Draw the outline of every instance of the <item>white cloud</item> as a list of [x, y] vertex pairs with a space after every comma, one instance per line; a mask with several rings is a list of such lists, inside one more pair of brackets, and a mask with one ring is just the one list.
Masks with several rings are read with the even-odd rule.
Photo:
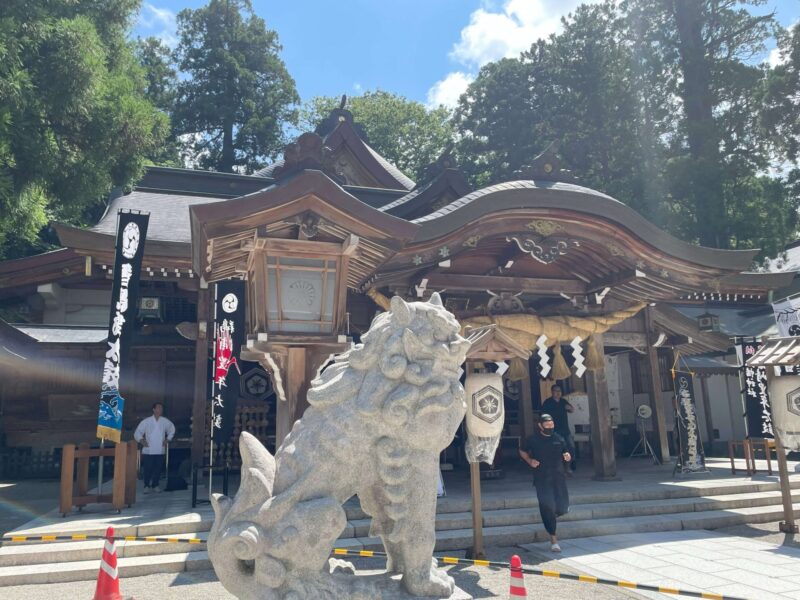
[[561, 16], [573, 10], [580, 4], [595, 0], [505, 0], [499, 3], [487, 1], [471, 14], [469, 24], [461, 30], [459, 41], [455, 43], [449, 57], [461, 65], [461, 69], [450, 73], [431, 87], [427, 96], [429, 106], [445, 105], [454, 107], [459, 96], [475, 77], [475, 71], [487, 63], [506, 57], [514, 57], [528, 49], [539, 39], [561, 30]]
[[[781, 56], [780, 47], [776, 47], [771, 50], [768, 55], [767, 60], [770, 67], [774, 68], [778, 66], [786, 63], [788, 59], [788, 55]], [[786, 29], [791, 32], [795, 26], [796, 26], [800, 23], [800, 19], [791, 23]]]
[[780, 53], [780, 48], [776, 47], [770, 51], [768, 58], [769, 65], [773, 68], [786, 62], [786, 57], [782, 57]]
[[353, 85], [353, 89], [356, 94], [362, 94], [364, 90], [363, 91], [363, 87], [359, 82], [355, 82]]
[[465, 92], [468, 86], [474, 79], [474, 75], [459, 71], [450, 73], [443, 79], [434, 84], [429, 90], [427, 94], [427, 104], [429, 108], [435, 108], [441, 105], [453, 108], [456, 105], [461, 94]]
[[172, 11], [166, 8], [160, 8], [148, 2], [145, 2], [139, 15], [139, 26], [144, 30], [148, 30], [147, 34], [157, 37], [168, 46], [173, 47], [177, 44], [176, 27], [176, 14]]
[[455, 45], [450, 56], [462, 64], [479, 67], [487, 63], [505, 57], [517, 56], [521, 52], [528, 49], [538, 38], [543, 38], [560, 29], [560, 16], [580, 3], [578, 0], [566, 0], [557, 3], [546, 0], [507, 0], [498, 12], [492, 12], [483, 7], [472, 13], [469, 24], [461, 31], [460, 39]]

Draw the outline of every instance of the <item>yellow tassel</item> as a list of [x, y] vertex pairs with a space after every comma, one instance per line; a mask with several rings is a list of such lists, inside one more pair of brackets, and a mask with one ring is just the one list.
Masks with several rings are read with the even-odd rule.
[[602, 351], [599, 346], [597, 338], [593, 334], [587, 341], [587, 351], [585, 365], [588, 370], [595, 371], [603, 369], [605, 365]]
[[507, 376], [509, 380], [514, 382], [521, 381], [528, 379], [529, 377], [528, 361], [518, 358], [514, 358], [511, 362]]
[[571, 374], [569, 367], [568, 367], [561, 350], [560, 342], [556, 341], [553, 347], [554, 356], [552, 368], [550, 375], [550, 377], [556, 380], [561, 380], [569, 378]]

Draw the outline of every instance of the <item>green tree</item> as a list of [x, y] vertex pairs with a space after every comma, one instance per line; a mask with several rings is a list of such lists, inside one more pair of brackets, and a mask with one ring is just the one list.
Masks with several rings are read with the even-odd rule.
[[566, 168], [572, 171], [584, 185], [600, 189], [627, 202], [650, 217], [656, 216], [663, 183], [659, 173], [662, 157], [660, 118], [667, 111], [637, 65], [632, 45], [627, 38], [627, 26], [612, 3], [582, 6], [564, 20], [564, 32], [538, 42], [518, 59], [505, 59], [485, 66], [462, 99], [455, 116], [460, 140], [458, 146], [461, 161], [478, 186], [514, 178], [550, 141], [559, 140]]
[[294, 83], [279, 55], [281, 49], [276, 32], [267, 29], [264, 20], [253, 14], [250, 0], [211, 0], [207, 6], [195, 10], [185, 9], [178, 14], [177, 21], [180, 41], [176, 50], [177, 66], [187, 77], [178, 84], [173, 123], [177, 135], [194, 135], [193, 145], [201, 167], [230, 172], [239, 169], [252, 172], [284, 146], [284, 126], [296, 122], [297, 112], [294, 106], [299, 100]]
[[5, 0], [0, 18], [0, 257], [11, 258], [47, 247], [39, 236], [49, 219], [81, 223], [87, 210], [100, 203], [112, 187], [126, 185], [140, 176], [148, 154], [160, 145], [167, 131], [167, 119], [144, 98], [145, 80], [125, 36], [138, 7], [138, 0], [112, 0], [81, 4], [68, 0]]
[[[420, 103], [386, 91], [377, 90], [367, 92], [362, 95], [347, 99], [347, 107], [353, 114], [355, 121], [362, 125], [367, 135], [369, 144], [380, 154], [412, 178], [419, 178], [426, 167], [437, 159], [453, 141], [453, 130], [448, 109], [441, 107], [429, 109]], [[332, 97], [315, 97], [305, 103], [301, 109], [300, 128], [310, 132], [335, 108], [339, 106], [341, 99]]]
[[646, 34], [659, 46], [663, 64], [668, 65], [663, 74], [677, 92], [682, 110], [673, 142], [676, 170], [685, 181], [682, 191], [688, 215], [693, 218], [696, 238], [702, 245], [722, 248], [745, 247], [749, 244], [730, 226], [737, 220], [731, 210], [737, 203], [730, 193], [737, 188], [729, 178], [748, 178], [767, 165], [763, 136], [758, 135], [757, 121], [764, 70], [747, 63], [755, 56], [764, 52], [766, 40], [778, 30], [772, 15], [754, 15], [751, 10], [764, 4], [766, 0], [672, 0], [668, 3], [657, 0], [630, 0], [631, 14], [639, 14], [654, 27]]
[[783, 62], [779, 64], [769, 73], [763, 111], [761, 115], [763, 130], [773, 144], [773, 149], [788, 161], [796, 164], [800, 162], [800, 22], [781, 37], [779, 51]]
[[144, 92], [148, 100], [156, 107], [168, 114], [173, 111], [176, 97], [177, 77], [177, 72], [173, 65], [172, 50], [159, 39], [154, 37], [143, 38], [136, 41], [136, 57], [144, 70], [146, 85]]
[[178, 167], [184, 166], [181, 157], [182, 144], [171, 125], [171, 120], [175, 107], [177, 82], [177, 73], [173, 61], [172, 50], [157, 38], [150, 37], [145, 39], [139, 38], [136, 42], [135, 51], [136, 57], [143, 70], [146, 84], [144, 90], [145, 97], [170, 119], [170, 129], [169, 134], [160, 146], [146, 156], [152, 164], [163, 166]]
[[791, 186], [798, 174], [783, 178], [769, 175], [769, 167], [789, 152], [798, 119], [791, 63], [773, 73], [758, 61], [769, 38], [780, 31], [771, 15], [754, 15], [763, 0], [629, 0], [582, 6], [563, 21], [563, 32], [538, 42], [518, 59], [506, 59], [484, 67], [455, 112], [460, 154], [478, 185], [509, 178], [554, 139], [562, 142], [562, 158], [581, 183], [612, 194], [687, 241], [723, 248], [762, 248], [764, 256], [775, 255], [796, 229], [798, 198]]

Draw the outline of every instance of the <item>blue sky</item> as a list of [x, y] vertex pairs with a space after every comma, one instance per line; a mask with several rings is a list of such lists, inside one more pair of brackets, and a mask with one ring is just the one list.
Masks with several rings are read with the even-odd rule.
[[[366, 90], [379, 88], [430, 104], [453, 104], [481, 65], [504, 56], [515, 56], [537, 39], [556, 31], [561, 17], [581, 3], [576, 0], [339, 0], [295, 0], [291, 2], [272, 2], [253, 0], [254, 12], [266, 20], [267, 26], [277, 31], [284, 48], [282, 54], [303, 100], [319, 95], [354, 95]], [[145, 0], [133, 35], [160, 37], [170, 44], [175, 43], [175, 14], [184, 8], [197, 8], [207, 0]], [[800, 0], [770, 0], [759, 12], [775, 11], [779, 21], [786, 27], [800, 19]]]

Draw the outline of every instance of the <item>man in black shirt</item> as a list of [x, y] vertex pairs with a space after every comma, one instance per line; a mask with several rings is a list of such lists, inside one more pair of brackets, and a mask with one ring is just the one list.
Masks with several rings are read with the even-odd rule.
[[551, 396], [544, 401], [542, 405], [542, 412], [552, 416], [555, 424], [555, 432], [563, 438], [573, 459], [569, 465], [572, 472], [576, 471], [575, 451], [574, 440], [569, 426], [568, 413], [574, 412], [574, 408], [566, 399], [562, 397], [562, 388], [558, 385], [551, 386]]
[[567, 513], [569, 509], [569, 499], [563, 464], [571, 460], [570, 452], [562, 436], [554, 431], [555, 424], [551, 415], [542, 413], [538, 432], [526, 440], [524, 448], [520, 448], [519, 452], [522, 459], [534, 469], [534, 479], [541, 518], [551, 540], [551, 552], [561, 552], [556, 535], [557, 517]]

